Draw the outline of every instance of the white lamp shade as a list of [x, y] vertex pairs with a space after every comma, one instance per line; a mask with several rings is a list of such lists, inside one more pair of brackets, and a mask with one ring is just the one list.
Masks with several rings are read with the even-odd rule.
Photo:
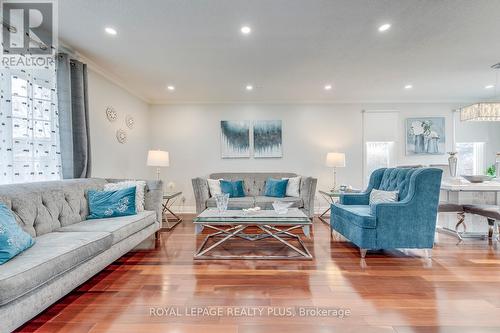
[[331, 167], [345, 167], [346, 163], [345, 162], [345, 155], [346, 154], [342, 153], [331, 152], [327, 154], [326, 161], [326, 166]]
[[147, 165], [149, 166], [158, 167], [168, 167], [169, 165], [169, 153], [165, 151], [157, 150], [150, 150], [148, 153], [147, 161]]

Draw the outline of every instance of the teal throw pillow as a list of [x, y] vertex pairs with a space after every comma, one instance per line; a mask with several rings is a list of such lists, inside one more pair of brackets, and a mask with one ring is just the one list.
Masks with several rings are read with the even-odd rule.
[[0, 203], [0, 265], [3, 264], [14, 257], [32, 246], [36, 241], [18, 225], [12, 212], [4, 203]]
[[98, 219], [132, 215], [136, 215], [136, 205], [135, 200], [136, 186], [114, 191], [101, 191], [89, 190], [87, 193], [89, 209], [89, 214], [88, 219]]
[[264, 195], [270, 197], [284, 198], [286, 195], [286, 190], [288, 182], [288, 179], [278, 179], [268, 178], [265, 184], [265, 188]]

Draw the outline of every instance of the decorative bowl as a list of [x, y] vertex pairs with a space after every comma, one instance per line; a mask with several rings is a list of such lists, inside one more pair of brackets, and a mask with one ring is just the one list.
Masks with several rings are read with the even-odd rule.
[[289, 208], [294, 204], [292, 203], [282, 202], [278, 201], [274, 201], [272, 205], [277, 214], [285, 214], [287, 213]]
[[462, 177], [472, 183], [481, 183], [485, 181], [489, 181], [493, 179], [495, 177], [483, 175], [462, 175]]

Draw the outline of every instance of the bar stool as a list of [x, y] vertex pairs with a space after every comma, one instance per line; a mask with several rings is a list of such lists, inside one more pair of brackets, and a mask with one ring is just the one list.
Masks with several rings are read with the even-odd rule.
[[[441, 213], [456, 213], [457, 215], [458, 220], [455, 226], [455, 231], [459, 241], [457, 244], [463, 241], [462, 234], [466, 232], [465, 215], [464, 206], [459, 204], [452, 203], [446, 202], [440, 202], [438, 208], [438, 212]], [[459, 228], [462, 224], [463, 231], [461, 232], [460, 233]]]
[[[488, 238], [491, 240], [493, 237], [495, 222], [500, 220], [500, 206], [493, 205], [475, 204], [468, 204], [463, 206], [464, 212], [467, 213], [482, 216], [487, 218], [488, 223], [489, 227], [488, 234]], [[500, 225], [500, 223], [497, 228], [500, 235]], [[496, 238], [500, 240], [500, 236]]]

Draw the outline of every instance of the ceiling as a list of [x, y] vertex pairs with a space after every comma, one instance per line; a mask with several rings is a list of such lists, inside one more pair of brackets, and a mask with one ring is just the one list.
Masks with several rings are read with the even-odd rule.
[[[151, 103], [206, 102], [388, 102], [465, 101], [494, 97], [494, 89], [485, 89], [486, 85], [495, 84], [495, 71], [489, 67], [500, 61], [500, 0], [282, 0], [147, 0], [59, 0], [59, 36], [62, 41], [99, 65], [133, 91]], [[242, 25], [249, 25], [253, 32], [246, 37], [239, 32]], [[381, 34], [377, 28], [384, 23], [391, 23], [391, 29]], [[108, 26], [115, 28], [118, 34], [112, 37], [103, 31]], [[247, 83], [255, 86], [253, 91], [244, 90]], [[327, 83], [334, 87], [328, 91], [322, 89]], [[175, 91], [167, 91], [167, 85], [175, 85]], [[405, 84], [412, 84], [414, 89], [404, 89]]]

